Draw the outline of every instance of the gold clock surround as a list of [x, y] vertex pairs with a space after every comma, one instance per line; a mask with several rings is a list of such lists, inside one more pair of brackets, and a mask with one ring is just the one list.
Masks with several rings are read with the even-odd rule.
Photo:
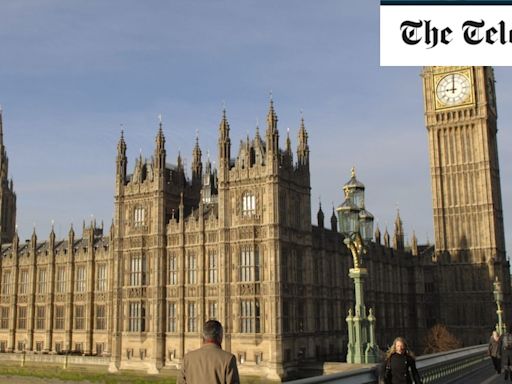
[[[469, 105], [474, 104], [474, 90], [473, 83], [474, 85], [472, 70], [469, 68], [464, 69], [439, 73], [435, 74], [433, 78], [434, 85], [435, 103], [435, 109], [438, 110], [442, 109], [443, 110], [449, 109], [458, 108]], [[469, 90], [469, 95], [464, 99], [460, 102], [452, 104], [448, 104], [439, 99], [437, 90], [442, 80], [451, 74], [455, 74], [463, 76], [468, 80], [470, 89]]]

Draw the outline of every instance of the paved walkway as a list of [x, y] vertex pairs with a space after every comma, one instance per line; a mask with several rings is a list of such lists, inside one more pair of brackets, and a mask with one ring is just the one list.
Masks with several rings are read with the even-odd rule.
[[510, 383], [510, 381], [505, 381], [503, 374], [497, 375], [495, 371], [490, 360], [487, 360], [485, 365], [483, 365], [478, 369], [467, 375], [461, 377], [449, 383], [452, 384], [489, 384], [506, 383]]
[[[77, 381], [65, 381], [57, 379], [53, 379], [47, 378], [47, 379], [31, 377], [19, 376], [4, 376], [0, 375], [0, 383], [19, 384], [73, 384], [77, 384]], [[80, 381], [80, 383], [85, 384], [92, 384], [88, 381]]]

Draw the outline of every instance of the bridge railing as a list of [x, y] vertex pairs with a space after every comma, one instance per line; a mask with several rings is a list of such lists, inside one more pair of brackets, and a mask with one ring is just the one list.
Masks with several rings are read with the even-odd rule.
[[[480, 345], [460, 349], [428, 355], [422, 356], [417, 359], [417, 367], [422, 378], [423, 384], [440, 384], [449, 382], [450, 380], [461, 376], [475, 368], [487, 358], [487, 345]], [[380, 366], [376, 365], [369, 368], [365, 368], [303, 379], [288, 382], [288, 384], [318, 384], [322, 383], [337, 384], [374, 384], [379, 383], [379, 374]]]

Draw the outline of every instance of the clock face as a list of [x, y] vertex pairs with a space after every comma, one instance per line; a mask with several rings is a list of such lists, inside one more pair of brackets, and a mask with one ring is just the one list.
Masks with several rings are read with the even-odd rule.
[[436, 92], [437, 97], [440, 102], [446, 106], [450, 106], [464, 103], [468, 99], [470, 95], [470, 82], [468, 78], [464, 75], [460, 73], [454, 73], [445, 76], [438, 82]]

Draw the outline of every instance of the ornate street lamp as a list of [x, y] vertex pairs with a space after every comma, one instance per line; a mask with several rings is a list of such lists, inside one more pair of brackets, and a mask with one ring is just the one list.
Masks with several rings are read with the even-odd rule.
[[502, 308], [503, 298], [503, 294], [501, 286], [501, 282], [499, 281], [497, 275], [493, 284], [494, 286], [494, 292], [493, 290], [495, 301], [497, 306], [497, 310], [496, 311], [498, 319], [498, 323], [496, 325], [496, 330], [500, 336], [506, 332], [506, 326], [503, 322], [503, 317], [502, 319], [503, 312]]
[[371, 308], [367, 317], [364, 301], [364, 279], [369, 274], [363, 263], [363, 255], [367, 252], [365, 244], [372, 240], [373, 230], [373, 215], [364, 209], [364, 185], [356, 179], [354, 167], [352, 169], [352, 177], [343, 187], [345, 198], [344, 202], [337, 208], [340, 230], [344, 238], [344, 242], [351, 252], [353, 260], [353, 268], [349, 268], [349, 277], [354, 280], [355, 290], [355, 310], [350, 309], [346, 319], [348, 328], [348, 344], [347, 363], [374, 363], [379, 361], [379, 350], [375, 340], [375, 318]]

